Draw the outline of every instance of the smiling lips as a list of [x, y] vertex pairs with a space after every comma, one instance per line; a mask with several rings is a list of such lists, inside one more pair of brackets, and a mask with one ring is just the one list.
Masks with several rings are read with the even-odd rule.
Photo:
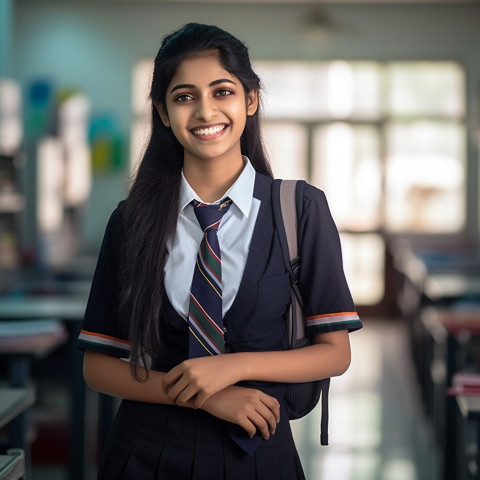
[[193, 129], [191, 130], [193, 134], [197, 136], [204, 137], [215, 135], [223, 131], [227, 126], [227, 124], [219, 124], [221, 125], [216, 125], [211, 127], [205, 128], [201, 128]]

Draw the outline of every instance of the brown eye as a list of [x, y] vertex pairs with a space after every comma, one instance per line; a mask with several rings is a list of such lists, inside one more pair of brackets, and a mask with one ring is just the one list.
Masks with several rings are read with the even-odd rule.
[[189, 95], [187, 94], [183, 94], [179, 96], [174, 100], [181, 103], [184, 102], [191, 100], [193, 98]]
[[232, 94], [234, 92], [230, 92], [232, 91], [226, 89], [222, 89], [222, 90], [217, 91], [215, 95], [218, 96], [227, 96]]

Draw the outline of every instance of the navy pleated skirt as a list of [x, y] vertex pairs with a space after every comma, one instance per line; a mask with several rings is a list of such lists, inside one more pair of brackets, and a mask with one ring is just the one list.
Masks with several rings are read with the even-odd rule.
[[267, 441], [262, 441], [252, 457], [245, 453], [230, 437], [227, 430], [227, 423], [203, 411], [180, 407], [129, 401], [123, 401], [121, 405], [110, 434], [98, 477], [101, 480], [274, 480], [304, 480], [305, 478], [293, 440], [288, 419], [283, 410], [275, 434]]

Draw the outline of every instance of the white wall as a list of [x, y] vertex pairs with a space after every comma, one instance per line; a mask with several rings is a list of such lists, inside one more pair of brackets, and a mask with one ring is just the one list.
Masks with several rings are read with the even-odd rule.
[[11, 20], [13, 16], [13, 0], [0, 0], [0, 76], [10, 76], [12, 73], [11, 69], [12, 69], [11, 55], [12, 51], [12, 24]]

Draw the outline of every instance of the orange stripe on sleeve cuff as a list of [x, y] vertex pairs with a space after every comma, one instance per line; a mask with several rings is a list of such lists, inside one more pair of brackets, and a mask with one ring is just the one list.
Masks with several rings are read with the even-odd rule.
[[131, 345], [129, 341], [99, 333], [82, 330], [78, 338], [78, 342], [88, 345], [94, 345], [108, 347], [121, 350], [129, 353], [131, 350]]
[[333, 313], [315, 315], [306, 317], [306, 326], [309, 327], [331, 324], [341, 323], [354, 321], [358, 321], [360, 320], [357, 312], [337, 312]]

